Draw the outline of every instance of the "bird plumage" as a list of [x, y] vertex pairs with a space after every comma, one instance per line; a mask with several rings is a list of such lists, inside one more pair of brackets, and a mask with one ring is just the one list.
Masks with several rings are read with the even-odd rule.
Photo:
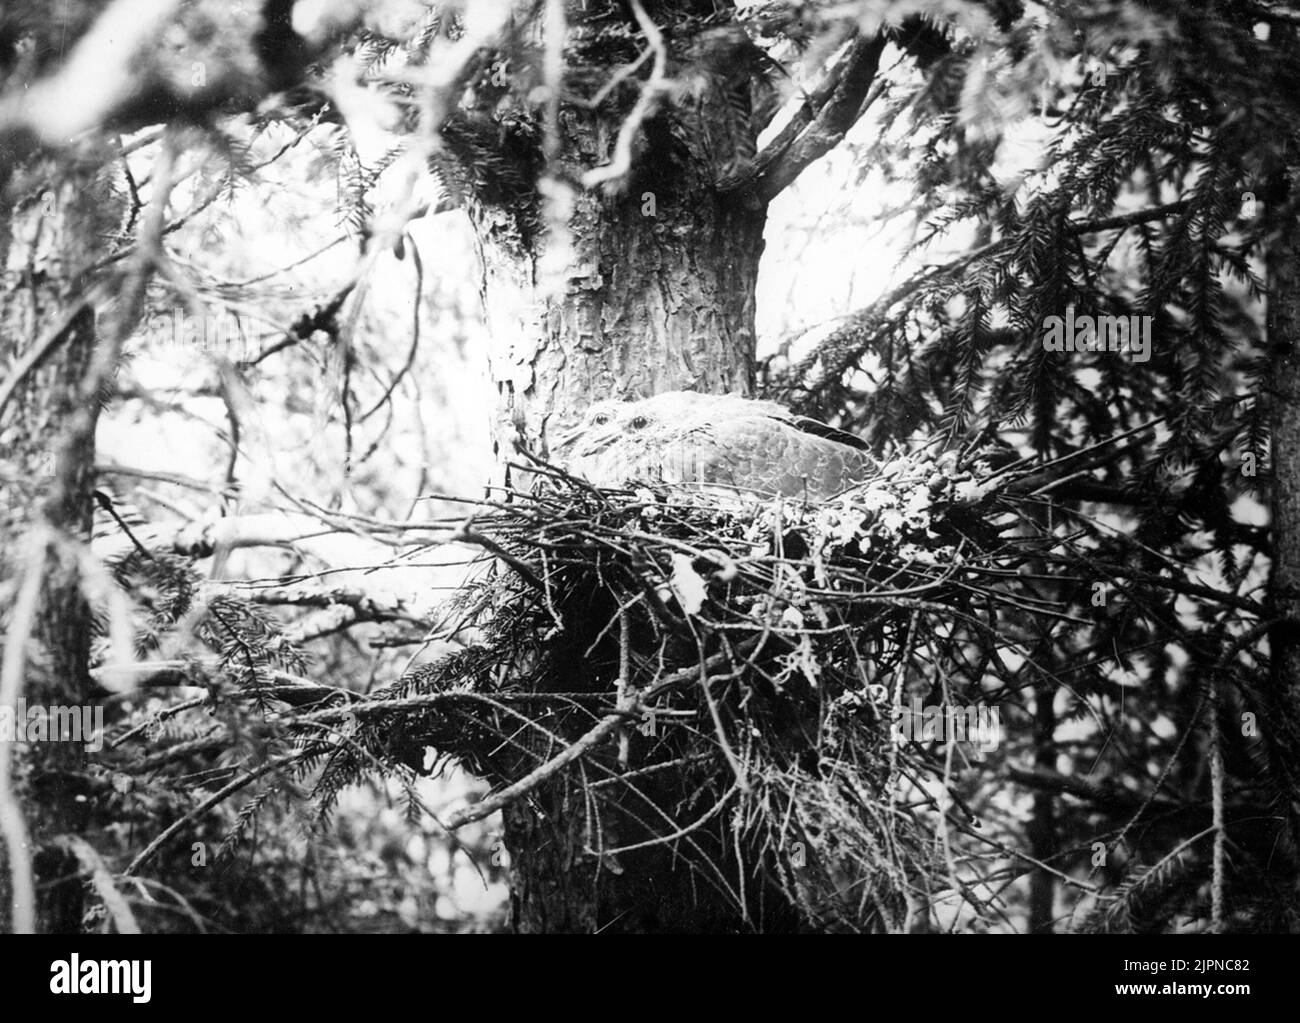
[[876, 465], [862, 440], [824, 424], [795, 414], [777, 403], [735, 396], [676, 391], [637, 401], [594, 403], [578, 426], [556, 445], [557, 462], [566, 469], [599, 487], [616, 488], [638, 483], [704, 487], [765, 496], [777, 495], [823, 501], [867, 478]]

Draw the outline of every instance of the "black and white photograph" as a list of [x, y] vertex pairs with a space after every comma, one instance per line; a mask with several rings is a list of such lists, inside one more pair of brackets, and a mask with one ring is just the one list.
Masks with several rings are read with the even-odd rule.
[[1109, 963], [1095, 986], [1115, 1003], [1169, 994], [1225, 1007], [1261, 991], [1243, 943], [1300, 929], [1300, 3], [1238, 0], [0, 0], [0, 933], [45, 936], [34, 989], [146, 1003], [164, 962], [139, 950], [155, 935], [1090, 935]]

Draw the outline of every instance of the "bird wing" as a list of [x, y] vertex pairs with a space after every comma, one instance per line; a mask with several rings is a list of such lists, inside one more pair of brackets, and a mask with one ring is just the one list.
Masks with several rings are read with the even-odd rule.
[[[717, 485], [760, 494], [824, 500], [867, 478], [876, 464], [859, 438], [817, 421], [799, 416], [776, 403], [730, 395], [712, 395], [693, 392], [666, 392], [638, 402], [622, 404], [618, 429], [603, 443], [586, 429], [567, 467], [599, 486], [621, 487], [629, 482], [665, 483], [671, 485]], [[644, 413], [645, 427], [631, 430], [630, 425], [638, 413]]]
[[[707, 426], [707, 438], [698, 444], [696, 477], [699, 481], [725, 484], [765, 493], [818, 500], [828, 498], [866, 478], [876, 464], [860, 442], [852, 444], [839, 440], [837, 435], [851, 437], [822, 424], [789, 415], [775, 416], [760, 408], [750, 412], [718, 419]], [[819, 429], [805, 428], [808, 423]]]

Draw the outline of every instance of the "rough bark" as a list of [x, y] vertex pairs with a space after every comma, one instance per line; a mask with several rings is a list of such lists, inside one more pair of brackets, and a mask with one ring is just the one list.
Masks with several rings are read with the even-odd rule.
[[[549, 438], [570, 425], [592, 401], [609, 396], [643, 396], [675, 389], [750, 394], [754, 377], [754, 289], [762, 243], [763, 213], [703, 189], [656, 199], [657, 216], [642, 216], [643, 192], [612, 196], [583, 194], [569, 223], [575, 260], [561, 291], [549, 295], [539, 283], [536, 264], [547, 257], [544, 241], [523, 249], [509, 233], [502, 245], [500, 215], [488, 210], [475, 217], [484, 244], [485, 302], [493, 335], [492, 372], [498, 395], [496, 438], [500, 455], [508, 460], [516, 443], [544, 456]], [[668, 855], [647, 850], [617, 874], [584, 851], [580, 807], [549, 804], [565, 799], [561, 787], [507, 813], [505, 839], [513, 860], [515, 926], [529, 932], [617, 930], [742, 930], [743, 920], [698, 887], [698, 880]], [[566, 137], [566, 152], [580, 149], [588, 134]]]
[[[494, 208], [477, 209], [474, 220], [483, 245], [484, 299], [492, 340], [491, 371], [498, 395], [497, 442], [521, 442], [538, 454], [547, 451], [547, 437], [571, 425], [590, 402], [607, 397], [641, 397], [676, 389], [751, 395], [754, 381], [754, 295], [765, 215], [763, 207], [701, 187], [679, 187], [669, 192], [653, 188], [611, 196], [590, 192], [578, 194], [568, 225], [573, 249], [561, 287], [552, 291], [539, 263], [547, 258], [548, 238], [522, 239], [507, 213]], [[590, 124], [565, 135], [565, 156], [590, 166], [599, 126]]]
[[[484, 301], [492, 342], [490, 365], [497, 396], [494, 434], [500, 458], [511, 460], [516, 444], [545, 457], [550, 439], [573, 424], [591, 402], [605, 397], [642, 397], [674, 389], [750, 395], [754, 384], [754, 298], [767, 204], [752, 190], [725, 192], [719, 173], [730, 154], [711, 153], [706, 134], [720, 135], [706, 101], [684, 111], [665, 96], [643, 122], [629, 175], [609, 185], [585, 190], [578, 184], [586, 171], [610, 161], [615, 138], [636, 97], [634, 90], [621, 101], [596, 109], [565, 104], [551, 121], [553, 133], [536, 146], [540, 188], [529, 182], [479, 184], [467, 203], [481, 245]], [[514, 926], [521, 931], [733, 931], [786, 925], [781, 912], [760, 921], [760, 898], [741, 911], [661, 846], [610, 859], [592, 855], [585, 807], [568, 805], [564, 786], [545, 787], [505, 811], [505, 841], [512, 859]], [[635, 843], [652, 835], [641, 831], [634, 816], [603, 823], [618, 833], [601, 836], [607, 844]], [[669, 779], [642, 787], [648, 798], [668, 808], [682, 798]], [[482, 127], [464, 121], [446, 133], [466, 156], [466, 138]], [[593, 80], [608, 80], [628, 59], [612, 49], [606, 67], [594, 69]], [[731, 849], [714, 849], [711, 859], [751, 875], [753, 865], [737, 865]], [[709, 89], [734, 86], [711, 72], [699, 76]], [[570, 24], [581, 28], [581, 6], [569, 5]]]

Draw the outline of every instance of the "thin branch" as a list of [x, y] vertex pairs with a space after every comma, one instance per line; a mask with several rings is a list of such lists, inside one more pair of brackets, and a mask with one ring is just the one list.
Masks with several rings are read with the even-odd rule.
[[1218, 679], [1212, 676], [1209, 681], [1209, 703], [1206, 726], [1209, 734], [1212, 806], [1214, 837], [1212, 858], [1211, 911], [1210, 933], [1224, 933], [1224, 897], [1226, 852], [1225, 807], [1225, 771], [1220, 730], [1219, 714], [1220, 698]]
[[636, 714], [654, 697], [669, 689], [694, 679], [705, 680], [705, 671], [725, 663], [723, 655], [714, 655], [702, 666], [691, 666], [668, 675], [639, 692], [634, 692], [626, 707], [606, 716], [595, 726], [560, 753], [514, 783], [485, 798], [478, 803], [457, 812], [449, 817], [444, 824], [449, 831], [485, 818], [532, 791], [549, 778], [596, 746], [626, 723], [628, 714]]
[[97, 851], [87, 842], [78, 836], [66, 835], [56, 840], [56, 844], [61, 845], [75, 856], [112, 919], [119, 934], [137, 934], [141, 932], [128, 903], [113, 881], [111, 873]]
[[[0, 667], [0, 708], [14, 718], [21, 691], [25, 665], [26, 644], [34, 628], [49, 540], [46, 529], [38, 526], [29, 537], [30, 548], [22, 574], [22, 581], [13, 610]], [[11, 878], [12, 904], [12, 933], [35, 933], [35, 894], [27, 833], [22, 811], [12, 790], [12, 755], [15, 743], [0, 742], [0, 830], [3, 834]]]
[[[851, 43], [843, 57], [826, 75], [795, 116], [757, 156], [751, 180], [758, 194], [765, 200], [771, 200], [798, 177], [807, 167], [840, 143], [865, 110], [885, 44], [883, 34], [870, 39], [858, 38]], [[736, 185], [745, 188], [750, 181], [742, 180]]]
[[11, 135], [24, 128], [48, 145], [62, 145], [83, 132], [108, 123], [119, 111], [139, 103], [138, 89], [144, 70], [136, 63], [152, 41], [160, 38], [183, 4], [178, 0], [117, 0], [106, 8], [61, 64], [59, 72], [0, 99], [0, 133]]
[[650, 78], [643, 84], [638, 100], [620, 128], [615, 144], [613, 158], [609, 164], [589, 170], [582, 178], [583, 186], [590, 188], [601, 183], [623, 177], [631, 169], [632, 147], [637, 131], [660, 97], [671, 86], [666, 76], [667, 51], [661, 31], [647, 15], [639, 0], [629, 0], [629, 4], [640, 27], [655, 55]]
[[168, 841], [188, 824], [197, 819], [236, 792], [240, 791], [259, 778], [296, 760], [303, 759], [311, 755], [309, 751], [295, 751], [266, 761], [256, 768], [236, 778], [178, 819], [154, 839], [131, 863], [124, 872], [125, 877], [135, 875]]
[[39, 339], [26, 350], [18, 360], [9, 376], [0, 385], [0, 413], [2, 413], [24, 379], [42, 366], [45, 361], [75, 329], [78, 319], [87, 308], [92, 309], [116, 290], [116, 281], [106, 280], [97, 283], [73, 301], [54, 323], [50, 325]]

